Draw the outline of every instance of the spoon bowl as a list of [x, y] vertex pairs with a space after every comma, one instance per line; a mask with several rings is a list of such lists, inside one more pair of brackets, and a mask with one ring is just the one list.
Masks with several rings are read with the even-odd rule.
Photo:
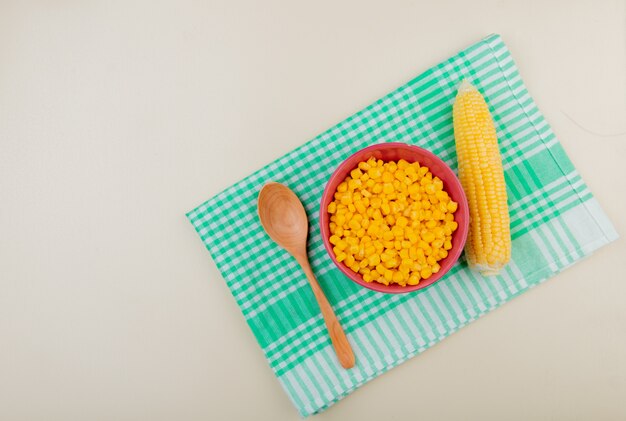
[[272, 240], [292, 254], [290, 250], [296, 249], [300, 252], [306, 249], [306, 241], [308, 233], [308, 219], [304, 207], [293, 191], [282, 184], [273, 182], [265, 185], [261, 191], [258, 198], [258, 211], [261, 222], [265, 230]]

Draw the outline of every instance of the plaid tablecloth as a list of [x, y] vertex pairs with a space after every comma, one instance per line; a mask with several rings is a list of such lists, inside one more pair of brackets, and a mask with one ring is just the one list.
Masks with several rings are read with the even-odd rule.
[[[322, 411], [368, 381], [428, 348], [460, 328], [576, 262], [617, 237], [616, 232], [576, 170], [523, 84], [511, 55], [499, 36], [492, 35], [433, 67], [361, 111], [200, 205], [187, 215], [225, 279], [275, 374], [301, 415], [306, 416]], [[357, 286], [336, 269], [324, 250], [320, 236], [318, 208], [324, 185], [337, 165], [356, 150], [375, 143], [397, 141], [418, 145], [435, 153], [455, 170], [457, 166], [452, 125], [452, 106], [458, 85], [466, 78], [483, 93], [494, 117], [504, 163], [511, 217], [512, 261], [501, 276], [486, 279], [472, 272], [462, 260], [439, 282], [421, 292], [399, 295], [385, 295]], [[303, 202], [310, 218], [309, 254], [313, 268], [353, 346], [357, 362], [353, 369], [345, 370], [339, 365], [310, 287], [294, 259], [272, 242], [262, 229], [256, 211], [256, 196], [267, 181], [278, 181], [292, 188]]]

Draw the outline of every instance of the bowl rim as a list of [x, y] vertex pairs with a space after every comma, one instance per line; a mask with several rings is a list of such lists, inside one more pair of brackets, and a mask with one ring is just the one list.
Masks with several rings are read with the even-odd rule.
[[[456, 174], [447, 164], [432, 152], [421, 147], [401, 142], [385, 142], [371, 145], [356, 151], [342, 161], [329, 178], [324, 188], [320, 202], [319, 218], [321, 235], [324, 246], [329, 256], [337, 268], [352, 281], [368, 289], [378, 292], [393, 294], [400, 294], [412, 292], [424, 289], [441, 280], [448, 271], [456, 264], [462, 253], [468, 236], [470, 214], [466, 194]], [[337, 261], [329, 241], [330, 235], [330, 230], [329, 226], [330, 218], [324, 203], [329, 195], [329, 187], [346, 169], [347, 164], [354, 156], [376, 151], [394, 148], [405, 149], [422, 156], [426, 156], [430, 159], [437, 162], [452, 176], [452, 183], [456, 185], [461, 196], [462, 200], [456, 201], [459, 205], [458, 210], [466, 215], [463, 226], [460, 223], [455, 233], [458, 246], [452, 248], [450, 253], [446, 259], [446, 268], [442, 267], [440, 271], [429, 278], [416, 285], [402, 287], [394, 285], [390, 287], [376, 282], [365, 282], [361, 275], [354, 272], [344, 264]]]

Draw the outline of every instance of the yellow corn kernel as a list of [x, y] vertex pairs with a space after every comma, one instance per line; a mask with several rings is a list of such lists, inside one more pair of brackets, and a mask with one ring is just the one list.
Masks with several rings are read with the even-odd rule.
[[385, 241], [391, 241], [395, 238], [393, 233], [392, 231], [388, 231], [383, 234], [382, 239]]
[[396, 226], [403, 228], [407, 226], [409, 221], [408, 220], [406, 217], [402, 216], [401, 216], [396, 219]]
[[376, 254], [371, 254], [370, 256], [369, 254], [368, 261], [369, 265], [374, 267], [378, 265], [381, 262], [380, 255]]
[[359, 190], [362, 185], [362, 181], [359, 179], [352, 179], [348, 181], [348, 188], [350, 191]]
[[443, 183], [442, 180], [437, 177], [434, 177], [433, 180], [433, 184], [435, 187], [436, 191], [442, 191], [443, 187]]
[[407, 169], [410, 165], [406, 160], [402, 159], [400, 159], [397, 164], [397, 168], [401, 170], [403, 170]]
[[358, 167], [350, 172], [350, 176], [354, 179], [358, 179], [359, 178], [364, 174], [362, 172]]
[[393, 271], [389, 270], [391, 269], [386, 269], [384, 272], [384, 278], [387, 282], [391, 282], [393, 279]]
[[382, 172], [380, 168], [376, 166], [377, 167], [373, 167], [368, 170], [368, 175], [371, 177], [369, 178], [375, 180], [380, 178], [382, 176]]
[[341, 252], [337, 254], [336, 255], [336, 260], [339, 262], [341, 262], [345, 260], [347, 256], [345, 253]]
[[407, 281], [407, 284], [412, 285], [418, 285], [421, 278], [420, 274], [413, 272], [409, 277]]
[[406, 283], [406, 279], [405, 274], [399, 271], [395, 271], [392, 276], [393, 282], [400, 284], [404, 284]]
[[365, 273], [364, 275], [363, 273], [363, 280], [368, 283], [373, 281], [373, 280], [370, 274], [369, 273]]
[[383, 263], [383, 266], [385, 266], [385, 268], [392, 269], [397, 267], [399, 263], [397, 258], [393, 257], [390, 258], [390, 259]]
[[355, 255], [355, 259], [356, 257], [358, 261], [359, 260], [367, 261], [368, 260], [364, 259], [365, 255], [365, 247], [362, 245], [360, 245], [358, 251]]
[[406, 275], [408, 275], [412, 267], [413, 266], [406, 265], [403, 263], [401, 263], [398, 267], [398, 271]]
[[431, 243], [435, 238], [435, 236], [432, 232], [428, 231], [424, 231], [421, 233], [421, 237], [423, 241], [427, 243]]
[[432, 271], [429, 267], [425, 267], [420, 271], [420, 275], [422, 279], [427, 279], [432, 275]]
[[376, 271], [382, 275], [384, 274], [387, 269], [382, 263], [377, 265], [376, 264], [376, 268], [375, 266]]
[[416, 233], [412, 232], [405, 234], [405, 235], [409, 242], [413, 244], [419, 241], [419, 237]]
[[385, 194], [390, 194], [394, 192], [395, 190], [393, 184], [389, 183], [385, 183], [383, 186], [382, 192]]
[[452, 247], [451, 241], [449, 240], [445, 240], [443, 246], [444, 250], [450, 250]]
[[436, 198], [441, 202], [447, 203], [449, 201], [449, 197], [446, 191], [437, 191], [435, 195]]
[[329, 242], [334, 245], [338, 245], [336, 244], [340, 241], [340, 237], [336, 235], [331, 235], [329, 239]]
[[337, 206], [336, 202], [331, 202], [328, 206], [327, 210], [329, 214], [334, 214], [336, 212]]
[[459, 178], [467, 195], [470, 213], [470, 226], [465, 250], [467, 259], [470, 266], [485, 275], [495, 275], [509, 262], [511, 251], [510, 220], [507, 203], [506, 186], [501, 158], [494, 124], [487, 105], [479, 91], [465, 80], [460, 86], [453, 107], [453, 124], [459, 167]]
[[448, 221], [450, 222], [446, 222], [446, 226], [448, 226], [451, 230], [453, 233], [458, 227], [458, 223], [455, 221]]

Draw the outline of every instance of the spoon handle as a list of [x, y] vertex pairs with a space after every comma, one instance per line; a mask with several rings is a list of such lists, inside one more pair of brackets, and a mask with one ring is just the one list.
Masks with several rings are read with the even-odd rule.
[[334, 348], [339, 361], [342, 366], [347, 369], [352, 368], [355, 363], [355, 357], [351, 346], [332, 308], [312, 271], [307, 256], [297, 256], [296, 259], [301, 266], [308, 279], [319, 306], [325, 322]]

